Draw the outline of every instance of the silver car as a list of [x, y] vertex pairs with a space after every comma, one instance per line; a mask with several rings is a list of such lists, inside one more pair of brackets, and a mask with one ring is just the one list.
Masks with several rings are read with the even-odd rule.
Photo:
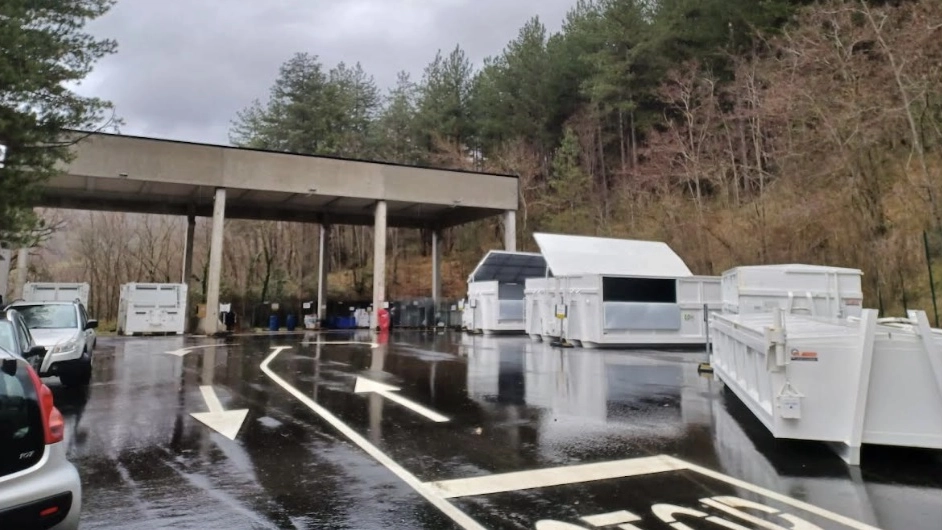
[[7, 307], [18, 311], [23, 317], [37, 344], [46, 347], [47, 353], [36, 368], [40, 377], [57, 376], [65, 386], [80, 386], [89, 384], [92, 372], [93, 351], [97, 340], [96, 329], [98, 324], [96, 320], [90, 319], [82, 303], [77, 300], [73, 302], [55, 301], [35, 302], [15, 301]]
[[[81, 485], [77, 470], [66, 458], [66, 449], [63, 440], [65, 425], [61, 413], [55, 408], [51, 392], [24, 358], [0, 347], [0, 529], [78, 529], [81, 507]], [[12, 319], [0, 318], [0, 338], [22, 331], [13, 328]]]

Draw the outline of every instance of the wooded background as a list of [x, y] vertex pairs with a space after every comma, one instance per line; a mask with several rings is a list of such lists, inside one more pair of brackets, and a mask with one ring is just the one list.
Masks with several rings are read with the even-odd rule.
[[[232, 144], [259, 148], [511, 173], [520, 175], [519, 249], [536, 250], [530, 234], [541, 231], [661, 240], [671, 245], [697, 274], [717, 274], [735, 265], [796, 262], [863, 268], [866, 304], [896, 315], [909, 308], [932, 310], [929, 267], [942, 253], [942, 4], [937, 0], [886, 1], [692, 0], [608, 0], [577, 2], [559, 32], [550, 34], [537, 18], [527, 23], [501, 53], [475, 68], [460, 47], [436, 54], [417, 80], [403, 71], [396, 86], [383, 93], [359, 65], [324, 66], [314, 54], [299, 53], [284, 63], [269, 95], [246, 108], [232, 121]], [[180, 281], [185, 220], [155, 216], [47, 211], [63, 226], [32, 261], [32, 279], [89, 281], [93, 287], [92, 312], [106, 320], [115, 317], [118, 285], [128, 281]], [[316, 225], [229, 221], [226, 229], [223, 298], [248, 308], [264, 300], [313, 299], [316, 292]], [[336, 227], [330, 246], [332, 299], [370, 298], [372, 237], [369, 227]], [[414, 230], [390, 229], [388, 297], [427, 296], [430, 291], [429, 234]], [[500, 248], [501, 224], [495, 219], [449, 230], [445, 238], [445, 296], [462, 297], [466, 276], [487, 249]], [[198, 222], [194, 274], [200, 285], [208, 255], [208, 219]]]

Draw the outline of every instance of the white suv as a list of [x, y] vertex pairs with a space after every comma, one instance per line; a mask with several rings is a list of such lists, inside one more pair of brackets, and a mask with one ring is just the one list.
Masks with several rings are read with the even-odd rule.
[[82, 303], [78, 300], [71, 302], [50, 301], [42, 302], [15, 301], [7, 307], [16, 310], [24, 319], [36, 343], [46, 348], [47, 352], [37, 370], [40, 377], [57, 376], [65, 386], [78, 386], [87, 385], [91, 379], [93, 351], [97, 341], [96, 330], [98, 322], [89, 318]]

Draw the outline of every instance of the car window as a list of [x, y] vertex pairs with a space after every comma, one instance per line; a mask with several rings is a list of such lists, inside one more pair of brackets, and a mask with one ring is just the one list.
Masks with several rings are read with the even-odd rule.
[[17, 353], [26, 354], [28, 349], [33, 345], [28, 329], [23, 324], [22, 318], [18, 320], [18, 325], [14, 325], [20, 347], [22, 351]]
[[18, 362], [16, 372], [12, 374], [0, 370], [0, 449], [0, 477], [29, 468], [41, 459], [45, 448], [43, 425], [38, 397], [24, 362]]
[[79, 304], [79, 308], [81, 320], [82, 327], [85, 328], [84, 327], [87, 323], [89, 319], [89, 316], [84, 306], [85, 305]]
[[20, 353], [14, 333], [13, 325], [8, 320], [0, 320], [0, 348], [6, 349], [8, 351], [14, 353]]
[[16, 309], [24, 318], [28, 327], [32, 329], [44, 329], [77, 328], [77, 317], [73, 305], [57, 304], [45, 305], [17, 306]]

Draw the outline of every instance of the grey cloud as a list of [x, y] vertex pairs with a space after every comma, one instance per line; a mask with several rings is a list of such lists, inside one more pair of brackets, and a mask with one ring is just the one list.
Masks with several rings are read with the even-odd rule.
[[408, 70], [417, 81], [437, 50], [450, 51], [458, 43], [477, 65], [486, 57], [500, 53], [529, 17], [538, 16], [554, 32], [575, 0], [262, 0], [121, 0], [108, 14], [88, 27], [98, 37], [117, 39], [119, 52], [101, 61], [79, 91], [111, 100], [125, 123], [123, 133], [226, 144], [230, 120], [255, 98], [264, 99], [280, 65], [297, 51], [317, 54], [328, 68], [341, 61], [351, 64], [359, 61], [383, 89], [393, 84], [397, 71]]

